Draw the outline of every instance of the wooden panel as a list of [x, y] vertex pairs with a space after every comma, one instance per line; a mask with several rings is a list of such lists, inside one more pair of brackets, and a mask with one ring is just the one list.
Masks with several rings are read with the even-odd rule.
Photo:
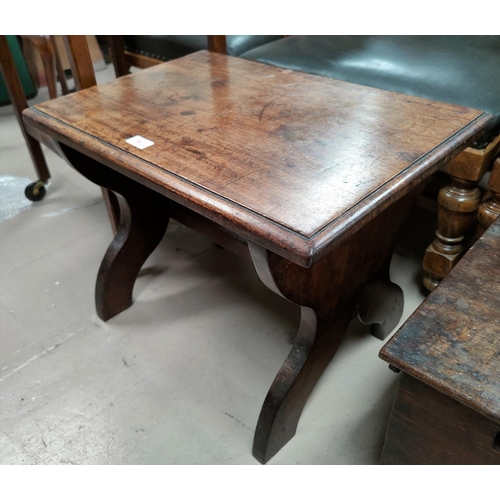
[[[470, 143], [491, 117], [479, 111], [429, 101], [206, 52], [195, 54], [127, 76], [109, 84], [38, 106], [25, 114], [25, 118], [74, 148], [103, 159], [107, 165], [125, 169], [131, 177], [146, 179], [154, 189], [163, 190], [176, 200], [290, 259], [307, 266], [374, 217], [389, 204], [402, 196]], [[141, 151], [127, 144], [125, 139], [138, 134], [155, 142], [154, 146]]]
[[380, 357], [395, 366], [490, 418], [500, 422], [500, 220], [497, 220], [475, 244], [439, 286], [423, 303], [381, 351]]
[[125, 54], [128, 65], [144, 69], [153, 66], [163, 63], [161, 60], [152, 58], [144, 55], [139, 54], [135, 54], [126, 50], [124, 53]]
[[[93, 66], [95, 71], [100, 71], [107, 67], [95, 35], [85, 35], [87, 42]], [[63, 37], [62, 35], [53, 35], [52, 37], [56, 49], [60, 59], [61, 70], [70, 70], [71, 67], [66, 48], [64, 44]]]
[[500, 424], [488, 419], [465, 406], [407, 375], [403, 375], [400, 382], [386, 438], [381, 460], [382, 464], [405, 465], [465, 465], [500, 464], [500, 444], [496, 438], [500, 430]]

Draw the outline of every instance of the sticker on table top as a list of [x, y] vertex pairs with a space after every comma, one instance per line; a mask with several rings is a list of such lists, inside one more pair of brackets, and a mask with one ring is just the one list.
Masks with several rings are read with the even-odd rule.
[[139, 135], [138, 135], [125, 139], [127, 143], [141, 150], [151, 146], [154, 145], [154, 142]]

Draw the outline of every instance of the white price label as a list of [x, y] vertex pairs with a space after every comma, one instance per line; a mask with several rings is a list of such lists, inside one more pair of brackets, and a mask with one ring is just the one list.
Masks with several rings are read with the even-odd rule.
[[151, 146], [154, 145], [154, 142], [139, 135], [137, 135], [130, 138], [126, 139], [126, 142], [131, 145], [141, 150]]

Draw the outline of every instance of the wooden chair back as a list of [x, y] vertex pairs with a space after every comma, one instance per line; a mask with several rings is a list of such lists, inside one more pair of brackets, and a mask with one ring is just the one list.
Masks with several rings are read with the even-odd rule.
[[[43, 187], [51, 177], [40, 143], [28, 133], [22, 118], [22, 112], [28, 105], [17, 70], [8, 45], [5, 35], [0, 35], [0, 70], [4, 78], [17, 119], [37, 173], [39, 179], [38, 183]], [[86, 37], [82, 35], [64, 35], [63, 39], [67, 51], [72, 72], [77, 90], [84, 90], [97, 84]], [[118, 202], [115, 195], [107, 190], [103, 190], [103, 195], [107, 208], [113, 230], [116, 235], [119, 219]]]
[[[122, 35], [108, 35], [108, 42], [110, 49], [112, 61], [115, 69], [115, 73], [117, 77], [123, 76], [129, 74], [129, 68], [134, 66], [144, 69], [164, 62], [163, 60], [129, 52], [125, 48]], [[207, 35], [208, 50], [223, 54], [227, 54], [226, 35]]]

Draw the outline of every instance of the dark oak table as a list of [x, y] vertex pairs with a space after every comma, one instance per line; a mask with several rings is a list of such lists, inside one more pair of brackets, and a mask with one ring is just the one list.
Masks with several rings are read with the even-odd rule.
[[[98, 314], [105, 321], [131, 305], [133, 285], [142, 264], [163, 237], [170, 216], [211, 235], [215, 241], [251, 259], [261, 280], [272, 290], [301, 307], [301, 321], [295, 343], [264, 400], [255, 434], [253, 453], [263, 463], [273, 456], [294, 434], [302, 410], [313, 387], [335, 353], [349, 323], [356, 312], [380, 339], [396, 326], [403, 309], [402, 289], [389, 281], [389, 267], [395, 239], [426, 178], [474, 141], [492, 117], [479, 111], [388, 92], [206, 52], [201, 52], [25, 110], [24, 120], [31, 134], [58, 150], [72, 166], [90, 180], [121, 195], [121, 226], [103, 261], [97, 278], [96, 301]], [[142, 144], [155, 143], [142, 150], [126, 141], [140, 135]]]
[[491, 464], [500, 465], [500, 219], [497, 219], [428, 298], [421, 305], [380, 352], [380, 357], [403, 372], [392, 413], [382, 457], [383, 464]]

